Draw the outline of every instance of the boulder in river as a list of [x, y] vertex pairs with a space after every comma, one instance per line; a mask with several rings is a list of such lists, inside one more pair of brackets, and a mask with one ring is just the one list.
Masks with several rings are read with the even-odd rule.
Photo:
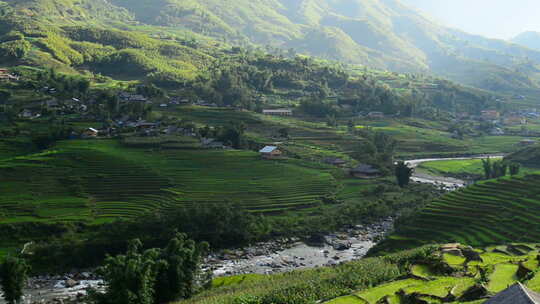
[[67, 288], [71, 288], [76, 286], [80, 283], [70, 278], [65, 281], [65, 285]]

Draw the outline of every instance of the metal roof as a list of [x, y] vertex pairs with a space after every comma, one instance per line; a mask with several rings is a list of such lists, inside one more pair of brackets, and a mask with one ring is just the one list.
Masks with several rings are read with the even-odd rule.
[[259, 153], [271, 153], [277, 149], [279, 149], [275, 146], [265, 146], [264, 148], [259, 151]]
[[524, 286], [520, 282], [511, 286], [505, 290], [496, 295], [483, 304], [540, 304], [540, 294], [533, 291]]

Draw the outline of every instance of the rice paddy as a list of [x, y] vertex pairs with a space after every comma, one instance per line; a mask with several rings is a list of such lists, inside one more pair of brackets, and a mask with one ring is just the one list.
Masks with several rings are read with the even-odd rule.
[[381, 252], [413, 247], [420, 244], [433, 243], [457, 242], [474, 246], [482, 246], [512, 242], [532, 242], [538, 240], [540, 236], [540, 227], [538, 223], [540, 216], [540, 174], [531, 174], [520, 177], [510, 178], [509, 177], [480, 182], [467, 188], [450, 193], [439, 198], [420, 211], [418, 215], [400, 225], [396, 232], [380, 245], [374, 252]]
[[0, 223], [12, 223], [34, 221], [52, 222], [73, 221], [100, 222], [122, 218], [132, 218], [146, 213], [207, 204], [232, 203], [241, 208], [257, 213], [277, 213], [307, 209], [321, 203], [321, 198], [336, 191], [336, 181], [329, 172], [308, 166], [300, 160], [264, 161], [253, 151], [221, 151], [182, 149], [151, 149], [129, 148], [113, 140], [84, 141], [80, 140], [62, 141], [52, 150], [37, 154], [7, 158], [0, 162], [0, 189], [2, 213]]
[[[464, 258], [460, 253], [445, 253], [443, 261], [453, 270], [452, 274], [446, 273], [437, 273], [437, 268], [432, 264], [412, 265], [410, 273], [413, 277], [402, 279], [387, 283], [326, 302], [326, 304], [345, 304], [408, 303], [482, 303], [486, 298], [495, 294], [518, 282], [522, 282], [532, 289], [538, 291], [540, 287], [538, 283], [539, 279], [535, 274], [538, 269], [537, 257], [539, 248], [535, 245], [517, 244], [506, 246], [495, 246], [483, 249], [475, 249], [481, 261]], [[519, 272], [520, 265], [528, 265], [526, 264], [536, 265], [530, 269]], [[482, 290], [484, 287], [484, 297], [479, 293], [475, 296], [470, 296], [472, 290]], [[485, 282], [481, 273], [490, 273]], [[516, 248], [525, 248], [524, 250], [516, 252]], [[497, 259], [492, 258], [497, 255]]]

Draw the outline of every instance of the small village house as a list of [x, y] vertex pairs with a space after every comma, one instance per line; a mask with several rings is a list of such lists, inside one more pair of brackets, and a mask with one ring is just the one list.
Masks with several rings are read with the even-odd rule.
[[265, 115], [284, 116], [292, 116], [293, 114], [292, 110], [288, 109], [265, 109], [261, 112]]
[[519, 142], [520, 147], [521, 146], [528, 146], [535, 145], [537, 142], [535, 140], [529, 139], [524, 139]]
[[60, 103], [56, 100], [55, 99], [51, 99], [44, 102], [44, 106], [48, 109], [51, 110], [57, 110], [61, 108], [61, 107]]
[[535, 292], [524, 286], [518, 282], [497, 294], [485, 302], [485, 304], [540, 304], [540, 293]]
[[380, 112], [369, 112], [367, 116], [369, 117], [367, 118], [376, 119], [381, 119], [385, 117], [384, 113]]
[[365, 164], [361, 164], [356, 167], [350, 170], [351, 177], [352, 176], [358, 178], [364, 179], [375, 178], [380, 176], [381, 175], [381, 171], [374, 167], [370, 165]]
[[503, 130], [500, 128], [494, 127], [496, 128], [492, 128], [489, 133], [491, 134], [489, 135], [493, 135], [495, 136], [499, 135], [503, 135], [505, 134], [504, 130]]
[[29, 109], [24, 109], [19, 115], [20, 118], [24, 118], [29, 119], [36, 118], [42, 116], [38, 113], [36, 113]]
[[485, 110], [481, 112], [481, 118], [485, 120], [498, 120], [500, 117], [500, 112], [499, 112], [495, 110]]
[[262, 159], [276, 159], [281, 157], [282, 155], [282, 151], [277, 148], [279, 147], [273, 146], [266, 146], [258, 152], [261, 154]]
[[326, 158], [324, 160], [325, 163], [335, 166], [340, 167], [345, 166], [347, 162], [344, 160], [340, 158], [330, 157]]
[[94, 138], [98, 136], [99, 135], [99, 131], [96, 129], [91, 127], [84, 130], [81, 135], [82, 138]]
[[19, 77], [11, 74], [9, 72], [7, 69], [0, 69], [0, 81], [18, 81], [19, 79]]
[[523, 125], [527, 124], [527, 120], [525, 117], [514, 115], [506, 117], [503, 119], [503, 123], [506, 125]]
[[202, 146], [209, 149], [225, 149], [227, 148], [224, 143], [213, 138], [202, 138], [201, 141]]
[[140, 130], [149, 129], [153, 129], [159, 126], [160, 125], [156, 123], [144, 122], [138, 122], [135, 127]]

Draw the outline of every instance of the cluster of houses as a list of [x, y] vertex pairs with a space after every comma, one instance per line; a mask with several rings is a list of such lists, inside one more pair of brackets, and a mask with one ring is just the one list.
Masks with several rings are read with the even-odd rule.
[[120, 92], [118, 95], [119, 99], [124, 102], [135, 102], [148, 103], [150, 102], [149, 99], [142, 95], [138, 94], [134, 94], [127, 92]]
[[68, 99], [70, 100], [59, 101], [53, 98], [42, 102], [37, 102], [31, 103], [26, 105], [26, 108], [22, 109], [19, 115], [20, 118], [33, 119], [41, 117], [42, 110], [53, 111], [74, 112], [85, 113], [88, 109], [88, 103], [82, 101], [76, 98]]
[[5, 69], [0, 69], [0, 81], [17, 81], [21, 78], [17, 76], [10, 73], [9, 70]]

